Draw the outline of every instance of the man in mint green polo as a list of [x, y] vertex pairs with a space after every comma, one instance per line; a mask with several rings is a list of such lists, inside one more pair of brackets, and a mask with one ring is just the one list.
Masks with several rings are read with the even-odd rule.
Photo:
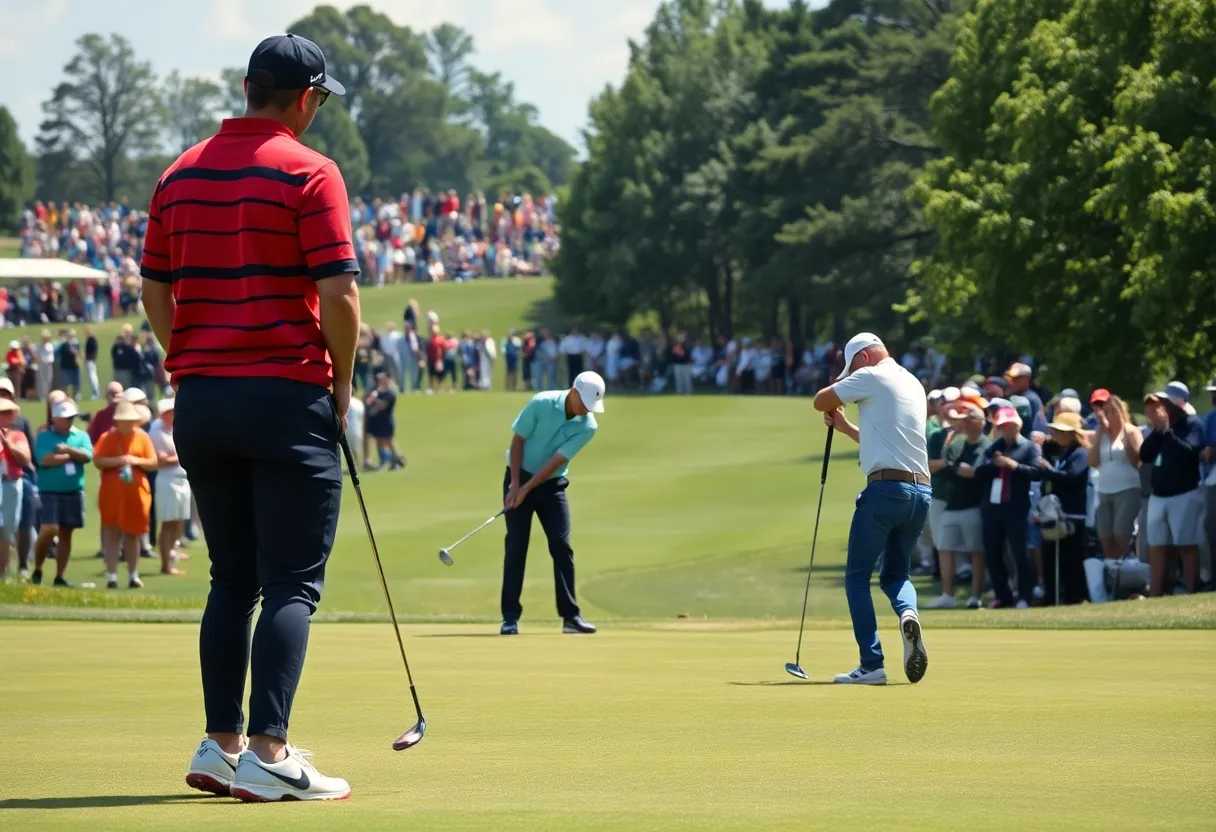
[[570, 514], [566, 495], [568, 462], [593, 438], [598, 427], [593, 413], [603, 412], [604, 381], [598, 373], [589, 371], [578, 374], [569, 390], [538, 393], [519, 413], [512, 426], [513, 436], [507, 455], [508, 465], [503, 484], [506, 531], [503, 584], [501, 593], [502, 635], [516, 635], [522, 610], [520, 601], [533, 514], [539, 518], [554, 564], [556, 606], [566, 634], [592, 634], [597, 628], [583, 620], [575, 597], [573, 553], [570, 543]]
[[56, 575], [55, 586], [70, 586], [65, 577], [66, 568], [71, 556], [73, 531], [84, 527], [85, 507], [84, 503], [85, 469], [93, 458], [93, 447], [88, 435], [74, 424], [78, 413], [75, 403], [69, 399], [55, 404], [52, 410], [51, 424], [36, 437], [33, 461], [37, 468], [41, 502], [41, 527], [34, 547], [36, 567], [31, 580], [35, 583], [41, 582], [42, 567], [55, 540]]

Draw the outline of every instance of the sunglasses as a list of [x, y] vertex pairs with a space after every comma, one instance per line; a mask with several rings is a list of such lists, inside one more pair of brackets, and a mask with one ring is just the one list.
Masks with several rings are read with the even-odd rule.
[[330, 91], [321, 87], [312, 87], [313, 91], [318, 95], [318, 108], [324, 105], [331, 95]]

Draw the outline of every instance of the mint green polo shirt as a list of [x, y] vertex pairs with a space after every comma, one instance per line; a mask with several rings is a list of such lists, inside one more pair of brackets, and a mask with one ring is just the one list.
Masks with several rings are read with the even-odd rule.
[[[566, 476], [569, 462], [594, 436], [598, 426], [592, 413], [568, 419], [565, 411], [566, 399], [570, 390], [537, 393], [520, 412], [512, 425], [512, 432], [525, 440], [522, 469], [531, 473], [539, 471], [554, 453], [558, 453], [568, 461], [554, 472], [550, 479]], [[510, 450], [508, 446], [506, 461], [510, 462]]]
[[[85, 486], [85, 469], [86, 463], [69, 463], [61, 466], [45, 467], [38, 464], [38, 483], [40, 490], [52, 493], [69, 493], [83, 490]], [[93, 448], [86, 432], [73, 426], [66, 437], [50, 428], [40, 433], [35, 439], [34, 459], [35, 463], [54, 451], [59, 444], [65, 444], [73, 449], [86, 453], [91, 461]]]

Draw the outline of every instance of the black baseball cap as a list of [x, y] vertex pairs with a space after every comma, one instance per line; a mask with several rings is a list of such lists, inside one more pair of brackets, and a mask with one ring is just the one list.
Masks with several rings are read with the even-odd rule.
[[254, 49], [249, 61], [247, 75], [250, 82], [264, 88], [287, 90], [300, 90], [316, 87], [340, 96], [346, 92], [344, 86], [328, 75], [325, 56], [317, 44], [306, 38], [291, 34], [267, 37]]

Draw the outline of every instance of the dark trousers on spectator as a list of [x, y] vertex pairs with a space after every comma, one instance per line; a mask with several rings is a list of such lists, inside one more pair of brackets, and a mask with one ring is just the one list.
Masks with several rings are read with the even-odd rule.
[[157, 544], [157, 525], [156, 502], [155, 496], [156, 492], [157, 472], [147, 472], [147, 477], [151, 491], [151, 496], [149, 527], [148, 537], [150, 546], [155, 548]]
[[584, 356], [580, 354], [572, 354], [567, 355], [568, 385], [573, 383], [574, 379], [583, 372], [584, 362]]
[[[1045, 600], [1048, 605], [1065, 604], [1078, 604], [1089, 600], [1088, 589], [1083, 563], [1086, 545], [1086, 530], [1084, 520], [1072, 520], [1074, 533], [1058, 541], [1043, 540], [1041, 545], [1045, 588]], [[1056, 571], [1057, 551], [1059, 564], [1060, 598], [1056, 599]]]
[[[183, 466], [188, 470], [211, 560], [211, 586], [200, 630], [200, 657], [207, 732], [244, 732], [286, 738], [292, 703], [304, 663], [311, 619], [321, 596], [326, 564], [336, 533], [342, 489], [342, 470], [338, 455], [339, 421], [329, 392], [318, 386], [277, 378], [211, 378], [191, 376], [180, 380], [174, 436]], [[247, 728], [242, 709], [246, 672], [252, 680]], [[251, 619], [260, 596], [263, 608], [250, 644]]]
[[982, 508], [983, 536], [986, 563], [996, 596], [1003, 606], [1013, 606], [1014, 600], [1010, 585], [1004, 553], [1007, 543], [1017, 571], [1019, 600], [1030, 602], [1037, 577], [1027, 551], [1027, 510], [1025, 506], [985, 504]]
[[[523, 613], [520, 601], [534, 513], [539, 520], [548, 542], [549, 552], [553, 561], [556, 607], [560, 617], [567, 619], [580, 615], [580, 610], [575, 598], [573, 551], [570, 544], [570, 516], [566, 493], [568, 481], [564, 476], [546, 482], [531, 491], [519, 507], [505, 514], [506, 530], [501, 607], [503, 621], [518, 621]], [[510, 484], [510, 472], [507, 468], [503, 486], [504, 499]], [[529, 480], [531, 473], [521, 471], [521, 484]]]

